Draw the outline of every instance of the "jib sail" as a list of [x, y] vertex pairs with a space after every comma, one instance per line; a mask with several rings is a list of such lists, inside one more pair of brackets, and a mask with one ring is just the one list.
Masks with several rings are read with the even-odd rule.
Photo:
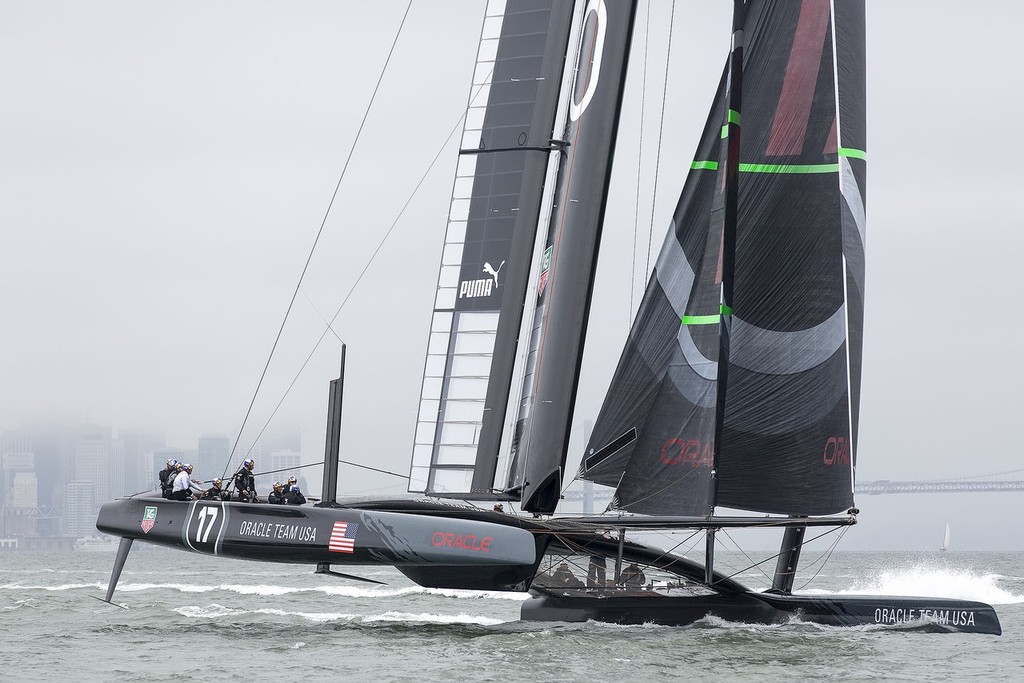
[[[743, 36], [742, 112], [725, 106], [726, 82], [720, 87], [665, 242], [581, 465], [580, 477], [616, 487], [616, 507], [654, 514], [706, 514], [712, 505], [792, 515], [836, 513], [852, 506], [860, 379], [863, 308], [866, 157], [863, 0], [804, 0], [800, 2], [748, 1]], [[722, 269], [724, 242], [712, 215], [724, 189], [723, 136], [727, 125], [739, 126], [738, 201], [732, 269]], [[722, 305], [722, 281], [732, 276], [732, 307]], [[722, 346], [722, 316], [728, 316], [728, 344]], [[727, 358], [727, 373], [718, 373], [719, 358]]]

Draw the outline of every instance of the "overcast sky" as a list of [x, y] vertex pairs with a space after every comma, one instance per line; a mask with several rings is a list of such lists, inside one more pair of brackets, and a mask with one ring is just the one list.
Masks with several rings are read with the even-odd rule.
[[[171, 444], [188, 448], [202, 432], [237, 432], [407, 4], [396, 2], [0, 2], [0, 431], [43, 416], [165, 431]], [[1024, 143], [1017, 131], [1024, 114], [1016, 46], [1004, 29], [1024, 21], [1024, 7], [1011, 0], [978, 3], [868, 0], [868, 285], [859, 471], [860, 480], [971, 476], [1024, 468], [1016, 427], [1021, 421], [1024, 318], [1020, 312]], [[417, 2], [413, 6], [241, 444], [254, 439], [341, 302], [466, 107], [484, 1]], [[350, 347], [342, 457], [405, 473], [408, 466], [427, 329], [456, 156], [448, 145], [334, 325]], [[641, 5], [576, 421], [595, 415], [628, 328], [635, 207], [643, 246], [632, 281], [644, 284], [670, 4], [652, 0], [645, 98], [641, 98], [647, 4]], [[654, 218], [654, 250], [661, 242], [727, 54], [730, 2], [694, 0], [677, 5]], [[1020, 506], [1020, 494], [860, 497], [863, 523], [843, 546], [938, 545], [946, 518], [978, 547], [1024, 547], [1024, 530], [983, 521]], [[305, 455], [321, 457], [328, 380], [337, 372], [339, 343], [329, 334], [285, 401], [275, 422], [302, 429]], [[393, 478], [347, 473], [341, 488], [358, 492], [403, 484]], [[640, 120], [644, 143], [637, 182]]]

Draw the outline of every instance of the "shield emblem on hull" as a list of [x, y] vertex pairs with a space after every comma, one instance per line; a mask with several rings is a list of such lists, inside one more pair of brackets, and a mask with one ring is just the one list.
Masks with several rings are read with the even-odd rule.
[[148, 506], [145, 508], [143, 520], [141, 526], [144, 532], [147, 533], [153, 528], [157, 514], [157, 506]]

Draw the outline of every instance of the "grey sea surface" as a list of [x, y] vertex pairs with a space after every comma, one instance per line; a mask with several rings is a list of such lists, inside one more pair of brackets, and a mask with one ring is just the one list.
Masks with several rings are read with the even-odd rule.
[[[834, 628], [798, 622], [772, 626], [729, 623], [711, 617], [689, 627], [519, 622], [518, 615], [525, 594], [422, 589], [391, 568], [359, 567], [353, 571], [388, 584], [376, 585], [314, 575], [309, 567], [227, 560], [135, 544], [113, 599], [126, 610], [96, 601], [106, 587], [115, 554], [99, 552], [49, 553], [0, 551], [0, 679], [90, 682], [124, 680], [149, 681], [273, 680], [306, 681], [618, 681], [687, 679], [732, 681], [855, 680], [1024, 680], [1024, 553], [977, 552], [891, 553], [837, 552], [796, 584], [820, 569], [803, 593], [920, 595], [980, 600], [995, 605], [1004, 629], [1001, 637], [949, 633], [936, 624]], [[717, 567], [743, 569], [750, 563], [739, 553], [721, 553]], [[769, 583], [758, 570], [749, 570], [739, 577], [754, 588]]]

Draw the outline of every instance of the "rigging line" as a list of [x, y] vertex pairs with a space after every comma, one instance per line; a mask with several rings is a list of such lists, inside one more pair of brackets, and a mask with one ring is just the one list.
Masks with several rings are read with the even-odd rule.
[[658, 562], [658, 561], [674, 552], [678, 548], [687, 542], [692, 538], [699, 535], [701, 533], [698, 531], [694, 531], [688, 536], [669, 549], [664, 551], [661, 555], [654, 560], [654, 562]]
[[244, 429], [264, 380], [298, 293], [300, 287], [325, 226], [352, 157], [377, 94], [412, 4], [413, 0], [409, 0], [406, 10], [366, 108], [361, 122], [351, 146], [322, 221], [299, 278], [274, 341], [272, 348], [254, 393], [223, 471], [227, 472]]
[[[778, 558], [782, 553], [781, 551], [759, 562], [731, 574], [725, 577], [727, 579], [731, 579], [756, 566]], [[834, 533], [842, 527], [836, 527], [820, 534], [812, 538], [801, 543], [801, 547], [806, 544], [823, 537], [829, 534]]]
[[410, 476], [400, 474], [386, 470], [364, 465], [357, 463], [340, 459], [338, 462], [344, 464], [394, 476], [400, 478], [408, 480]]
[[815, 572], [798, 590], [802, 590], [810, 584], [824, 568], [838, 544], [848, 529], [846, 526], [824, 554], [809, 565], [812, 566], [816, 563], [824, 558], [820, 567]]
[[[735, 540], [731, 538], [726, 529], [720, 529], [725, 536], [736, 548], [744, 557], [749, 562], [754, 562], [749, 556]], [[759, 564], [755, 564], [755, 566], [767, 579], [772, 580], [765, 571], [761, 568]]]
[[639, 228], [639, 214], [643, 142], [644, 116], [646, 97], [646, 86], [649, 48], [649, 32], [651, 0], [648, 0], [647, 7], [645, 34], [643, 71], [641, 99], [638, 158], [637, 163], [637, 175], [635, 201], [633, 239], [633, 244], [629, 307], [627, 325], [631, 323], [633, 314], [633, 307], [636, 272], [637, 237]]
[[653, 196], [651, 204], [651, 220], [648, 238], [648, 244], [645, 271], [650, 272], [650, 263], [651, 245], [653, 236], [656, 202], [660, 165], [660, 160], [663, 135], [665, 113], [667, 101], [667, 93], [674, 24], [674, 16], [676, 3], [672, 2], [671, 8], [669, 34], [665, 67], [662, 101], [654, 179]]
[[305, 298], [312, 308], [339, 342], [344, 343], [344, 341], [333, 328], [326, 318], [312, 300], [306, 291], [302, 289], [302, 293]]
[[321, 466], [323, 462], [315, 462], [295, 466], [271, 470], [257, 472], [252, 474], [254, 477], [259, 476], [263, 476], [276, 473], [312, 467]]
[[[669, 481], [666, 485], [659, 489], [652, 491], [647, 495], [630, 502], [631, 505], [642, 502], [660, 494], [701, 470], [694, 468], [684, 474], [676, 479]], [[625, 471], [620, 477], [619, 484], [621, 484]], [[611, 501], [605, 511], [611, 510]], [[617, 484], [616, 490], [619, 488]]]
[[470, 103], [460, 116], [439, 149], [437, 153], [416, 185], [403, 206], [359, 274], [325, 329], [314, 345], [257, 436], [249, 450], [258, 442], [324, 339], [363, 277], [373, 263], [381, 249], [399, 222], [432, 169], [467, 116], [468, 110], [475, 102], [476, 98], [484, 91], [484, 84], [488, 84], [493, 73], [493, 68], [471, 99]]

